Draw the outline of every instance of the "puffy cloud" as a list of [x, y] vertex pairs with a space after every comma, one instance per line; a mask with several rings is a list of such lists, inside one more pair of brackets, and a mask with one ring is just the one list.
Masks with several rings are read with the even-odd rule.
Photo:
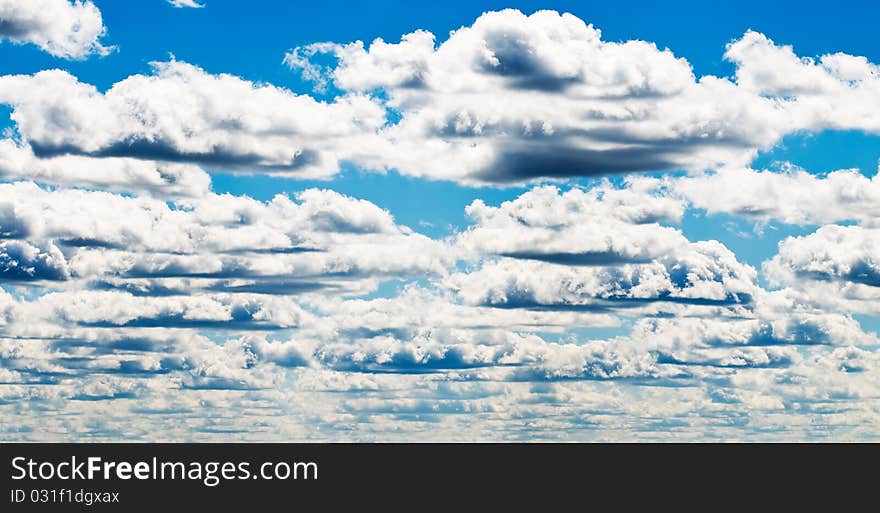
[[[0, 413], [18, 422], [0, 427], [3, 438], [223, 440], [233, 431], [245, 439], [326, 440], [706, 439], [863, 438], [877, 437], [880, 340], [861, 329], [851, 312], [877, 312], [873, 227], [826, 227], [810, 237], [786, 240], [764, 271], [787, 288], [767, 292], [757, 285], [757, 273], [717, 241], [691, 241], [675, 225], [690, 206], [791, 223], [874, 222], [877, 182], [847, 170], [816, 178], [798, 170], [775, 173], [724, 168], [713, 174], [663, 180], [630, 178], [622, 188], [604, 182], [592, 189], [539, 187], [496, 207], [477, 200], [466, 209], [474, 225], [442, 242], [412, 232], [377, 205], [316, 188], [266, 201], [210, 193], [208, 176], [197, 167], [327, 177], [345, 160], [369, 167], [471, 182], [512, 181], [622, 171], [745, 163], [754, 152], [794, 130], [847, 126], [871, 130], [872, 109], [826, 111], [840, 99], [872, 105], [875, 69], [867, 60], [840, 54], [813, 63], [750, 32], [727, 50], [738, 69], [736, 81], [694, 76], [687, 62], [647, 42], [606, 43], [597, 30], [568, 14], [503, 12], [485, 15], [438, 46], [429, 32], [415, 32], [396, 43], [321, 44], [292, 51], [287, 60], [315, 79], [331, 80], [344, 93], [330, 103], [173, 61], [101, 91], [60, 71], [0, 78], [0, 101], [11, 104], [20, 139], [0, 141], [2, 178], [63, 186], [58, 190], [21, 182], [0, 185]], [[381, 282], [401, 278], [418, 283], [364, 297]], [[310, 59], [319, 52], [335, 53], [340, 65], [327, 71]], [[134, 196], [68, 188], [74, 186], [138, 194]]]
[[713, 173], [668, 180], [669, 187], [673, 193], [686, 199], [692, 206], [703, 209], [710, 213], [724, 213], [762, 221], [777, 220], [790, 224], [824, 224], [854, 220], [867, 225], [875, 225], [880, 217], [880, 173], [869, 179], [854, 169], [835, 171], [821, 177], [788, 165], [782, 172], [760, 171], [749, 169], [722, 169]]
[[186, 201], [175, 206], [149, 197], [131, 197], [105, 192], [70, 189], [47, 190], [27, 181], [0, 185], [3, 192], [3, 226], [21, 226], [25, 236], [89, 242], [98, 247], [120, 247], [181, 254], [195, 253], [202, 249], [217, 252], [317, 250], [336, 241], [349, 237], [393, 235], [415, 235], [408, 229], [396, 225], [388, 212], [367, 201], [354, 199], [328, 190], [309, 189], [298, 193], [295, 200], [281, 195], [266, 203], [245, 196], [211, 195]]
[[[401, 114], [400, 122], [384, 131], [392, 142], [383, 161], [369, 161], [373, 166], [394, 168], [413, 175], [478, 182], [508, 182], [540, 177], [586, 176], [628, 171], [711, 167], [719, 163], [747, 163], [757, 148], [768, 147], [790, 129], [788, 120], [776, 103], [726, 80], [708, 75], [697, 80], [687, 61], [646, 41], [608, 42], [601, 39], [601, 31], [572, 15], [543, 10], [528, 16], [514, 9], [483, 14], [470, 26], [454, 31], [447, 40], [435, 46], [434, 35], [421, 30], [404, 36], [398, 44], [376, 39], [368, 48], [360, 41], [348, 44], [321, 43], [292, 50], [285, 59], [291, 67], [302, 69], [305, 77], [323, 81], [322, 72], [344, 91], [386, 90], [389, 106]], [[322, 70], [309, 60], [315, 53], [333, 53], [340, 62], [335, 68]]]
[[354, 343], [337, 342], [324, 345], [318, 350], [316, 356], [324, 364], [334, 369], [367, 372], [393, 371], [403, 373], [465, 369], [534, 363], [538, 361], [542, 350], [549, 346], [537, 336], [521, 336], [510, 334], [505, 337], [496, 336], [482, 343], [464, 334], [456, 340], [449, 340], [442, 336], [430, 334], [402, 340], [389, 336], [384, 336], [362, 339]]
[[763, 34], [748, 30], [742, 38], [729, 44], [724, 57], [737, 65], [736, 74], [737, 83], [745, 88], [771, 96], [785, 96], [792, 97], [804, 94], [815, 94], [833, 90], [840, 85], [838, 80], [829, 73], [830, 69], [816, 63], [811, 59], [797, 56], [791, 46], [779, 46]]
[[[437, 42], [433, 34], [422, 30], [404, 35], [397, 44], [378, 39], [367, 45], [360, 41], [346, 44], [326, 42], [295, 48], [286, 55], [285, 62], [322, 88], [330, 81], [341, 91], [355, 92], [383, 91], [400, 121], [382, 130], [388, 142], [373, 156], [365, 155], [361, 163], [370, 167], [393, 168], [405, 174], [471, 182], [518, 182], [540, 177], [592, 176], [620, 172], [674, 169], [702, 170], [720, 166], [746, 166], [759, 149], [770, 148], [785, 134], [829, 128], [879, 130], [877, 110], [864, 107], [880, 103], [877, 66], [865, 58], [840, 53], [823, 56], [819, 61], [798, 57], [790, 47], [777, 45], [762, 34], [750, 31], [729, 45], [724, 57], [736, 65], [736, 82], [709, 75], [697, 78], [686, 60], [647, 41], [604, 42], [598, 29], [571, 15], [546, 10], [527, 15], [515, 10], [483, 13], [473, 24], [453, 31], [445, 41]], [[315, 54], [332, 54], [339, 62], [330, 68], [316, 63]]]
[[[880, 127], [874, 106], [880, 99], [876, 66], [862, 57], [833, 53], [813, 62], [753, 31], [729, 45], [725, 57], [736, 64], [736, 81], [714, 76], [696, 77], [687, 61], [646, 41], [603, 42], [600, 31], [572, 15], [543, 10], [528, 16], [514, 10], [487, 13], [438, 43], [430, 32], [416, 31], [395, 42], [319, 43], [290, 50], [286, 62], [320, 85], [332, 81], [342, 94], [327, 102], [268, 84], [255, 83], [227, 74], [211, 74], [193, 65], [175, 61], [154, 64], [152, 74], [128, 76], [103, 93], [60, 70], [44, 71], [31, 76], [0, 76], [0, 102], [10, 105], [22, 140], [40, 158], [68, 155], [192, 163], [235, 171], [281, 173], [302, 177], [330, 177], [346, 162], [374, 171], [393, 169], [404, 174], [471, 183], [523, 182], [538, 178], [558, 178], [638, 171], [676, 169], [701, 170], [722, 166], [746, 166], [759, 149], [769, 149], [786, 134], [832, 128], [877, 131]], [[330, 69], [314, 62], [318, 53], [333, 53], [339, 63]]]
[[780, 281], [796, 282], [800, 279], [825, 281], [836, 280], [880, 288], [880, 230], [855, 226], [845, 226], [829, 225], [820, 228], [812, 234], [801, 237], [790, 237], [779, 243], [779, 253], [764, 265], [768, 274]]
[[[838, 314], [787, 313], [782, 315], [775, 315], [769, 311], [761, 311], [754, 319], [667, 318], [643, 319], [637, 322], [631, 335], [632, 339], [641, 341], [674, 357], [676, 352], [687, 352], [697, 348], [722, 348], [804, 346], [828, 345], [841, 346], [861, 345], [870, 347], [880, 342], [876, 335], [864, 332], [854, 319]], [[684, 362], [689, 357], [685, 356], [678, 361]]]
[[819, 310], [833, 310], [876, 315], [880, 314], [880, 238], [880, 230], [858, 226], [827, 225], [820, 228], [812, 234], [800, 237], [790, 237], [780, 242], [778, 254], [763, 264], [764, 271], [773, 284], [789, 286], [790, 301], [803, 304]]
[[[334, 80], [344, 89], [360, 90], [390, 86], [427, 87], [436, 90], [467, 92], [492, 89], [500, 83], [531, 90], [558, 90], [570, 85], [583, 96], [599, 96], [611, 93], [625, 98], [635, 93], [658, 94], [676, 93], [691, 84], [693, 75], [687, 62], [642, 41], [632, 41], [621, 44], [603, 42], [599, 30], [570, 14], [543, 10], [529, 16], [515, 10], [484, 13], [472, 25], [455, 31], [436, 49], [434, 36], [427, 31], [418, 31], [404, 36], [399, 44], [390, 44], [378, 39], [367, 50], [360, 41], [334, 49], [342, 59], [333, 71]], [[456, 76], [455, 82], [444, 80]]]
[[739, 40], [729, 44], [725, 57], [737, 65], [736, 78], [738, 86], [761, 95], [781, 99], [781, 104], [797, 127], [810, 130], [833, 129], [858, 129], [874, 132], [880, 129], [880, 116], [875, 108], [865, 108], [880, 103], [880, 68], [863, 57], [842, 53], [826, 54], [817, 59], [797, 56], [791, 46], [779, 46], [763, 34], [749, 31]]
[[140, 160], [132, 158], [105, 158], [101, 159], [70, 155], [38, 159], [29, 147], [17, 143], [10, 139], [0, 139], [0, 177], [9, 180], [31, 180], [52, 185], [84, 187], [169, 197], [192, 197], [205, 195], [210, 191], [211, 181], [209, 175], [196, 165]]
[[618, 189], [605, 185], [588, 190], [573, 189], [563, 192], [553, 186], [537, 187], [497, 207], [488, 206], [480, 200], [475, 201], [465, 209], [476, 224], [458, 236], [458, 244], [470, 253], [478, 255], [490, 254], [575, 265], [598, 265], [631, 262], [644, 262], [689, 243], [675, 228], [660, 226], [659, 221], [678, 221], [683, 214], [683, 205], [677, 200], [653, 195], [644, 189], [653, 187], [653, 182], [642, 180], [634, 188]]
[[[483, 14], [471, 27], [462, 28], [430, 53], [426, 34], [405, 38], [397, 52], [390, 52], [387, 44], [378, 41], [367, 50], [357, 43], [341, 47], [336, 53], [342, 63], [333, 76], [341, 88], [382, 87], [389, 91], [392, 106], [400, 110], [402, 121], [389, 132], [401, 150], [391, 158], [391, 166], [412, 174], [490, 182], [518, 181], [540, 176], [566, 176], [687, 167], [703, 168], [719, 162], [746, 161], [754, 148], [773, 142], [782, 128], [773, 105], [765, 99], [741, 92], [734, 84], [711, 76], [696, 80], [687, 61], [642, 40], [619, 43], [603, 42], [599, 31], [571, 15], [545, 11], [526, 16], [515, 10]], [[418, 43], [424, 57], [418, 65], [404, 64], [421, 82], [372, 70], [400, 66], [398, 54]], [[423, 164], [407, 157], [407, 149], [421, 144], [429, 154], [451, 154], [457, 165], [452, 170], [432, 159]]]
[[274, 294], [292, 294], [301, 292], [369, 290], [377, 284], [376, 279], [417, 274], [443, 274], [455, 258], [444, 244], [397, 225], [389, 213], [369, 202], [346, 197], [328, 190], [309, 189], [298, 193], [295, 200], [281, 195], [266, 203], [246, 197], [210, 194], [176, 204], [146, 197], [129, 197], [111, 193], [69, 189], [47, 190], [27, 182], [0, 185], [0, 237], [25, 241], [49, 241], [52, 258], [24, 242], [7, 243], [3, 263], [22, 280], [26, 269], [33, 280], [40, 279], [36, 262], [51, 262], [60, 268], [54, 279], [88, 280], [94, 288], [114, 290], [119, 289], [140, 295], [173, 295], [202, 290]]
[[69, 277], [65, 259], [62, 253], [55, 245], [50, 243], [46, 249], [39, 248], [24, 241], [14, 241], [0, 241], [0, 279], [4, 282], [51, 280], [63, 280]]
[[716, 241], [690, 242], [678, 229], [658, 224], [663, 220], [677, 221], [682, 215], [682, 204], [676, 200], [654, 195], [656, 181], [642, 179], [621, 190], [606, 184], [587, 191], [577, 189], [561, 192], [555, 187], [535, 188], [497, 207], [491, 207], [478, 200], [466, 209], [476, 223], [457, 237], [457, 242], [471, 258], [485, 257], [478, 270], [456, 273], [445, 280], [445, 286], [456, 292], [467, 304], [515, 308], [535, 308], [610, 311], [658, 302], [698, 305], [724, 305], [747, 304], [758, 291], [755, 270], [738, 262], [732, 252]]
[[[485, 265], [475, 272], [453, 274], [446, 281], [446, 285], [455, 291], [469, 304], [511, 308], [566, 309], [603, 312], [628, 309], [657, 302], [690, 305], [725, 306], [750, 303], [757, 290], [754, 270], [737, 262], [730, 251], [714, 241], [710, 243], [697, 243], [690, 254], [645, 264], [597, 267], [576, 267], [508, 259]], [[645, 313], [637, 310], [629, 314]]]
[[[396, 299], [341, 301], [326, 305], [329, 317], [301, 325], [290, 339], [248, 334], [216, 343], [188, 330], [158, 331], [154, 328], [80, 326], [40, 337], [41, 322], [65, 320], [54, 312], [40, 318], [34, 311], [62, 307], [72, 320], [105, 316], [106, 303], [129, 304], [124, 298], [103, 298], [95, 314], [88, 314], [97, 302], [62, 294], [35, 301], [42, 308], [14, 306], [15, 316], [31, 310], [30, 331], [0, 338], [0, 361], [8, 384], [0, 387], [0, 409], [9, 414], [14, 407], [21, 426], [35, 426], [39, 414], [40, 436], [52, 439], [75, 432], [96, 439], [154, 439], [157, 432], [174, 439], [215, 440], [234, 430], [255, 440], [284, 439], [357, 440], [427, 439], [442, 440], [588, 439], [664, 439], [746, 438], [751, 439], [858, 438], [871, 437], [877, 388], [878, 339], [862, 332], [851, 318], [827, 314], [743, 319], [646, 319], [638, 321], [629, 335], [606, 340], [553, 343], [534, 333], [473, 325], [486, 311], [476, 311], [470, 320], [450, 313], [440, 297], [408, 291]], [[363, 324], [377, 328], [384, 323], [407, 328], [365, 332], [349, 329]], [[33, 433], [16, 433], [5, 425], [3, 433], [11, 438], [34, 438]], [[92, 408], [92, 403], [113, 402], [113, 408]], [[61, 425], [48, 409], [69, 418]], [[814, 429], [818, 417], [826, 429]]]
[[153, 64], [153, 75], [133, 75], [115, 84], [104, 93], [61, 70], [41, 71], [35, 75], [0, 76], [0, 102], [13, 105], [12, 117], [22, 137], [40, 158], [64, 155], [131, 158], [207, 164], [235, 170], [292, 173], [304, 177], [327, 176], [337, 171], [340, 162], [366, 149], [377, 128], [385, 123], [385, 112], [376, 102], [363, 95], [347, 95], [327, 104], [271, 85], [252, 83], [231, 75], [212, 75], [193, 65], [173, 61]]
[[[223, 387], [241, 389], [272, 385], [278, 378], [278, 370], [266, 365], [254, 368], [260, 362], [282, 362], [293, 363], [293, 353], [287, 348], [284, 353], [276, 348], [277, 344], [253, 335], [247, 335], [218, 344], [200, 335], [184, 331], [160, 332], [154, 330], [141, 330], [135, 335], [105, 329], [98, 331], [79, 330], [76, 336], [50, 338], [30, 337], [26, 338], [0, 337], [0, 360], [17, 374], [21, 383], [51, 383], [59, 385], [91, 376], [103, 376], [111, 379], [99, 381], [104, 385], [112, 383], [131, 389], [131, 385], [141, 384], [139, 395], [143, 395], [144, 378], [151, 378], [146, 387], [173, 386], [190, 388]], [[174, 375], [177, 379], [170, 383], [163, 383], [165, 376]], [[125, 380], [127, 375], [142, 378], [135, 381]], [[112, 399], [114, 394], [102, 394], [105, 399]], [[71, 396], [81, 390], [66, 391]]]
[[[323, 336], [314, 349], [315, 361], [341, 371], [413, 373], [436, 372], [466, 372], [457, 376], [464, 379], [493, 379], [536, 381], [550, 380], [643, 378], [689, 381], [697, 374], [711, 375], [711, 369], [766, 368], [784, 368], [801, 363], [802, 357], [797, 348], [806, 346], [824, 351], [823, 346], [877, 346], [877, 336], [864, 333], [853, 319], [834, 314], [804, 314], [775, 316], [770, 312], [747, 313], [747, 317], [709, 317], [645, 318], [637, 321], [630, 334], [610, 339], [549, 342], [537, 334], [548, 330], [539, 324], [565, 320], [559, 313], [543, 311], [522, 311], [505, 324], [510, 311], [476, 307], [454, 306], [411, 290], [395, 299], [345, 301], [326, 310], [334, 312], [324, 321], [335, 326], [332, 336]], [[587, 321], [588, 317], [568, 318], [568, 328]]]
[[[0, 302], [0, 411], [18, 418], [25, 431], [0, 426], [7, 438], [145, 439], [219, 440], [234, 431], [252, 439], [376, 440], [657, 439], [801, 439], [826, 435], [836, 439], [871, 437], [876, 420], [878, 339], [862, 330], [853, 318], [808, 304], [797, 290], [764, 291], [755, 285], [756, 273], [716, 241], [690, 241], [669, 224], [681, 219], [684, 203], [664, 193], [663, 182], [639, 178], [618, 189], [605, 182], [592, 189], [541, 187], [494, 207], [477, 201], [467, 209], [475, 225], [446, 242], [433, 241], [396, 224], [389, 213], [370, 203], [316, 188], [264, 202], [238, 196], [209, 194], [172, 204], [148, 198], [68, 189], [47, 190], [30, 183], [0, 184], [0, 244], [21, 268], [62, 268], [67, 280], [5, 280]], [[342, 292], [265, 294], [246, 287], [307, 278], [324, 285], [347, 277], [340, 264], [372, 276], [434, 276], [388, 297], [349, 298]], [[480, 294], [496, 295], [513, 291], [532, 294], [544, 306], [487, 304]], [[557, 255], [586, 255], [607, 238], [617, 260], [566, 262]], [[615, 328], [618, 336], [593, 338], [589, 328]], [[817, 433], [814, 419], [821, 417], [828, 430]], [[457, 255], [466, 261], [448, 275]]]
[[53, 56], [69, 59], [82, 59], [92, 54], [105, 55], [114, 48], [101, 45], [100, 39], [106, 32], [101, 13], [91, 0], [0, 0], [0, 39], [7, 39], [15, 43], [32, 43]]
[[[171, 206], [163, 201], [76, 190], [47, 191], [29, 183], [2, 184], [4, 252], [35, 281], [38, 264], [56, 263], [65, 278], [89, 278], [88, 286], [104, 290], [81, 290], [83, 283], [35, 297], [0, 295], [1, 330], [8, 338], [9, 379], [42, 379], [60, 372], [74, 380], [84, 366], [113, 374], [176, 375], [176, 386], [192, 389], [247, 390], [277, 386], [286, 373], [315, 368], [347, 373], [436, 374], [438, 379], [513, 383], [635, 379], [691, 383], [726, 378], [736, 369], [791, 369], [805, 364], [799, 348], [877, 344], [851, 317], [802, 311], [756, 286], [756, 272], [715, 241], [690, 242], [677, 230], [658, 223], [681, 218], [682, 203], [657, 194], [657, 180], [639, 178], [620, 190], [606, 183], [589, 190], [540, 187], [493, 208], [477, 201], [468, 210], [476, 225], [451, 241], [479, 266], [443, 277], [451, 262], [435, 255], [453, 252], [396, 224], [389, 214], [370, 203], [315, 189], [266, 202], [226, 195], [210, 195]], [[248, 282], [266, 285], [265, 279], [311, 277], [324, 284], [346, 273], [326, 264], [328, 255], [338, 260], [346, 254], [366, 274], [399, 273], [402, 277], [434, 270], [439, 279], [386, 298], [350, 299], [336, 293], [291, 297], [291, 289], [277, 295], [245, 287]], [[601, 230], [602, 219], [616, 227], [606, 239], [632, 236], [632, 244], [645, 254], [620, 252], [616, 260], [565, 262], [558, 254], [587, 255], [581, 235]], [[640, 316], [630, 334], [606, 340], [575, 340], [568, 332], [575, 328], [619, 327], [617, 316]], [[278, 338], [248, 335], [228, 341], [219, 348], [186, 342], [204, 331], [286, 333]], [[118, 381], [90, 383], [105, 401], [142, 396], [145, 392]], [[737, 401], [775, 402], [772, 396], [751, 396], [738, 390]], [[517, 241], [515, 251], [489, 243], [500, 239]], [[662, 235], [647, 238], [637, 227], [646, 227]], [[24, 350], [21, 340], [45, 340]], [[424, 244], [425, 254], [406, 249]], [[548, 332], [561, 337], [558, 343], [547, 339]], [[841, 363], [854, 369], [869, 364]]]

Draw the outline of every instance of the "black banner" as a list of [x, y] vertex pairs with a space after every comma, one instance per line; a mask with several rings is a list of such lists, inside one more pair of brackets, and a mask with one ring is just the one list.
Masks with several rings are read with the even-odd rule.
[[425, 504], [470, 510], [474, 501], [487, 505], [521, 505], [524, 500], [558, 504], [567, 500], [587, 505], [597, 498], [611, 499], [610, 490], [627, 490], [615, 498], [627, 504], [656, 501], [708, 492], [724, 495], [726, 502], [748, 501], [765, 493], [776, 497], [794, 482], [800, 492], [830, 491], [833, 484], [848, 491], [840, 500], [851, 500], [874, 488], [875, 476], [860, 469], [874, 467], [878, 446], [706, 445], [382, 444], [1, 444], [3, 492], [0, 511], [180, 510], [185, 507], [212, 508], [222, 512], [282, 505], [266, 511], [294, 511], [308, 505], [332, 512], [343, 505], [360, 504], [366, 509], [420, 511]]

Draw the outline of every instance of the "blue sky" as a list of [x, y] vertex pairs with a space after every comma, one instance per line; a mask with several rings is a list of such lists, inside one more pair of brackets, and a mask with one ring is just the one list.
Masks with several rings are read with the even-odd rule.
[[[874, 28], [880, 5], [838, 1], [834, 10], [796, 2], [741, 2], [731, 7], [695, 2], [350, 2], [204, 1], [202, 8], [178, 8], [163, 0], [132, 2], [50, 0], [42, 13], [17, 0], [0, 0], [13, 30], [0, 36], [0, 285], [0, 407], [22, 419], [17, 429], [0, 430], [2, 439], [33, 439], [39, 411], [53, 411], [45, 439], [217, 440], [217, 430], [244, 430], [253, 440], [605, 440], [876, 439], [880, 373], [880, 180], [874, 180], [880, 160], [880, 57]], [[102, 419], [97, 412], [103, 402], [115, 413]]]

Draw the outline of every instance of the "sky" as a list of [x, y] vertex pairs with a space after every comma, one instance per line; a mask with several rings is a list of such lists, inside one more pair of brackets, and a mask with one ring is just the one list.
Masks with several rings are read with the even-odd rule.
[[739, 2], [735, 8], [696, 2], [366, 2], [0, 0], [0, 417], [0, 441], [876, 441], [880, 436], [880, 64], [874, 24], [880, 5], [840, 1], [834, 11], [801, 2]]

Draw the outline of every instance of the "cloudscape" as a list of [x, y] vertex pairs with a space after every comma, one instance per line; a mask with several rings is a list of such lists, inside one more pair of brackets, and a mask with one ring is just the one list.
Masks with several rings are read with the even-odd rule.
[[[153, 0], [136, 3], [66, 0], [0, 0], [0, 418], [0, 440], [13, 441], [498, 441], [878, 440], [880, 433], [880, 59], [870, 25], [797, 30], [798, 17], [752, 13], [760, 4], [746, 2], [737, 16], [706, 12], [646, 17], [575, 3], [510, 7], [451, 3], [442, 17], [427, 6], [360, 6], [340, 22], [332, 7], [265, 2]], [[875, 21], [880, 9], [865, 6], [847, 16]]]

